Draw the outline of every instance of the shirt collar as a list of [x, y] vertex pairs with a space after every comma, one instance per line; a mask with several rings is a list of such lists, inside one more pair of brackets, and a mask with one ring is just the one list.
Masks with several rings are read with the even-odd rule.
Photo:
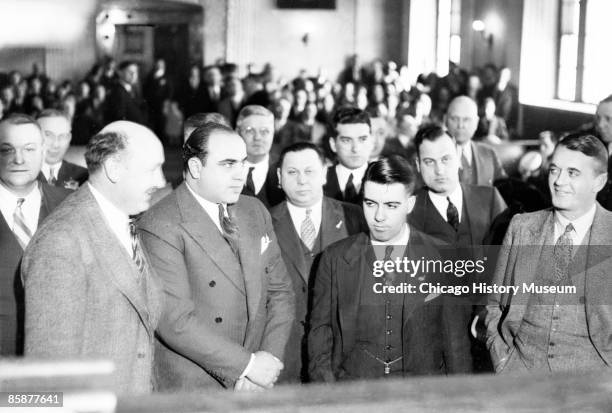
[[407, 224], [405, 222], [402, 229], [398, 235], [392, 239], [384, 242], [378, 241], [371, 239], [371, 243], [376, 246], [381, 245], [403, 246], [407, 245], [410, 237], [410, 230]]
[[466, 154], [465, 155], [469, 163], [470, 162], [471, 164], [472, 156], [471, 140], [463, 144], [457, 144], [457, 153], [460, 160], [461, 158], [462, 152]]
[[[362, 166], [355, 169], [350, 169], [341, 164], [340, 163], [336, 165], [336, 170], [337, 174], [340, 181], [348, 181], [349, 174], [353, 174], [353, 182], [356, 187], [362, 182], [362, 179], [368, 166], [367, 162]], [[344, 179], [340, 179], [341, 177]]]
[[11, 191], [0, 181], [0, 198], [8, 202], [12, 203], [16, 205], [17, 199], [24, 198], [26, 202], [33, 199], [39, 195], [40, 195], [40, 191], [39, 184], [35, 185], [33, 189], [25, 196], [20, 196], [16, 195]]
[[449, 197], [452, 203], [456, 206], [462, 204], [462, 189], [459, 183], [454, 190], [448, 195], [442, 195], [434, 192], [428, 189], [428, 193], [432, 202], [444, 202], [446, 205], [447, 201], [446, 198]]
[[[198, 194], [192, 189], [188, 183], [186, 183], [187, 188], [204, 210], [207, 213], [219, 230], [222, 233], [221, 223], [219, 219], [219, 209], [218, 204], [210, 201], [204, 198]], [[224, 208], [225, 213], [227, 214], [227, 204], [222, 204]]]
[[129, 216], [118, 208], [99, 191], [95, 186], [88, 182], [89, 188], [100, 208], [104, 217], [111, 228], [119, 237], [119, 238], [125, 242], [125, 235], [129, 235], [129, 226], [130, 220]]
[[563, 234], [567, 225], [571, 223], [574, 228], [574, 232], [576, 236], [574, 240], [580, 241], [582, 240], [591, 226], [593, 222], [596, 211], [596, 203], [586, 213], [579, 217], [571, 221], [564, 217], [556, 210], [554, 214], [555, 220], [556, 233]]
[[254, 163], [252, 163], [247, 160], [246, 163], [246, 165], [250, 167], [255, 167], [257, 170], [259, 167], [268, 166], [269, 164], [269, 154], [267, 154], [264, 159], [263, 158], [260, 162]]
[[51, 168], [53, 168], [55, 172], [55, 177], [57, 178], [60, 167], [61, 168], [63, 161], [58, 162], [58, 163], [51, 165], [45, 162], [43, 162], [41, 172], [42, 170], [43, 175], [48, 179], [50, 176], [50, 172]]

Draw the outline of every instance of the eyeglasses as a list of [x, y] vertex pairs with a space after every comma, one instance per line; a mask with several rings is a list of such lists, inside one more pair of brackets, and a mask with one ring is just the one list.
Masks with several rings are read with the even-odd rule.
[[244, 137], [253, 139], [256, 135], [258, 135], [265, 138], [268, 137], [272, 134], [272, 132], [269, 128], [263, 127], [258, 129], [251, 127], [247, 127], [242, 129], [242, 133]]

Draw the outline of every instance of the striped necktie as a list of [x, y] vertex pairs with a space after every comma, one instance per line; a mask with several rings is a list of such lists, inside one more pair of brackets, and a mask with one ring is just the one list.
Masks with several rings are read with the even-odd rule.
[[305, 212], [305, 217], [301, 224], [300, 233], [300, 237], [309, 250], [313, 249], [316, 237], [316, 230], [313, 222], [310, 216], [312, 210], [308, 208]]
[[135, 223], [132, 218], [129, 223], [129, 228], [130, 232], [131, 242], [132, 258], [137, 267], [139, 271], [140, 276], [144, 276], [146, 269], [145, 270], [146, 263], [144, 255], [138, 237]]
[[25, 222], [25, 218], [23, 214], [22, 206], [26, 198], [18, 198], [15, 210], [13, 214], [13, 232], [22, 248], [25, 249], [33, 235], [31, 230], [28, 227]]
[[49, 175], [48, 184], [53, 185], [57, 182], [56, 172], [57, 172], [55, 167], [51, 167], [49, 171]]
[[558, 239], [554, 248], [554, 254], [555, 278], [558, 283], [563, 283], [568, 281], [568, 271], [572, 256], [573, 245], [573, 241], [570, 234], [574, 229], [573, 225], [570, 222], [566, 227], [563, 234]]

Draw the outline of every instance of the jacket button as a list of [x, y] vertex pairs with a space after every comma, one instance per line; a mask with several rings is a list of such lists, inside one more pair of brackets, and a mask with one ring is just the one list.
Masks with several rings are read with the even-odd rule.
[[210, 281], [209, 286], [211, 287], [215, 287], [216, 283], [214, 280], [212, 281]]
[[302, 292], [305, 293], [306, 292], [306, 288], [303, 286], [302, 287]]
[[554, 355], [553, 354], [549, 354], [548, 357], [549, 359], [553, 359], [554, 357]]
[[221, 317], [216, 317], [215, 320], [216, 323], [221, 323], [223, 321]]
[[143, 352], [139, 352], [137, 355], [138, 358], [141, 359], [145, 358], [145, 353]]
[[550, 342], [549, 345], [549, 346], [553, 346], [556, 344], [554, 342]]
[[579, 302], [580, 304], [584, 304], [585, 302], [585, 298], [586, 297], [583, 296], [579, 297]]

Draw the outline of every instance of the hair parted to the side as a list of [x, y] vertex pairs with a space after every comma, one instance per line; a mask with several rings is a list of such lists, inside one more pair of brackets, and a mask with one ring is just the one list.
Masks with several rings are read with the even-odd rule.
[[237, 117], [236, 122], [237, 127], [240, 127], [243, 120], [251, 116], [261, 116], [274, 118], [273, 113], [268, 109], [263, 106], [259, 105], [247, 105], [241, 109]]
[[337, 126], [340, 124], [358, 124], [360, 123], [367, 124], [369, 129], [371, 130], [371, 124], [370, 117], [367, 112], [358, 108], [354, 106], [342, 106], [336, 110], [333, 116], [332, 121], [333, 127], [335, 132], [333, 137], [337, 137], [338, 133]]
[[407, 159], [399, 155], [394, 154], [380, 159], [369, 164], [363, 177], [361, 190], [362, 194], [367, 181], [384, 185], [399, 183], [404, 185], [409, 193], [412, 194], [415, 188], [416, 178], [414, 171]]
[[431, 124], [422, 127], [418, 130], [415, 136], [414, 141], [415, 148], [419, 157], [420, 155], [420, 147], [425, 140], [433, 142], [443, 136], [447, 136], [454, 141], [456, 140], [441, 126], [435, 124]]
[[188, 162], [190, 159], [195, 157], [201, 160], [202, 164], [205, 165], [208, 152], [208, 145], [210, 137], [213, 133], [222, 132], [233, 134], [235, 133], [233, 129], [225, 125], [213, 122], [209, 122], [201, 126], [196, 128], [191, 134], [183, 146], [182, 156], [183, 160], [183, 170], [188, 171]]
[[565, 147], [568, 149], [580, 152], [589, 157], [593, 158], [596, 163], [596, 171], [599, 173], [605, 173], [608, 169], [608, 152], [602, 141], [593, 135], [586, 133], [572, 133], [560, 139], [556, 146], [555, 150], [560, 146]]
[[280, 152], [279, 160], [277, 164], [278, 168], [282, 168], [283, 162], [285, 158], [288, 153], [305, 151], [306, 150], [311, 150], [315, 152], [323, 165], [325, 165], [325, 158], [323, 153], [320, 148], [316, 145], [310, 142], [302, 141], [304, 142], [297, 142], [286, 147]]
[[108, 158], [119, 153], [119, 152], [124, 151], [127, 146], [127, 137], [122, 133], [114, 131], [112, 132], [102, 132], [91, 137], [86, 147], [85, 158], [88, 171], [91, 174], [99, 170]]
[[197, 113], [190, 116], [185, 120], [184, 125], [184, 129], [191, 128], [197, 128], [206, 124], [207, 123], [214, 123], [221, 124], [226, 126], [231, 127], [230, 123], [222, 114], [215, 112], [207, 112], [205, 113]]

